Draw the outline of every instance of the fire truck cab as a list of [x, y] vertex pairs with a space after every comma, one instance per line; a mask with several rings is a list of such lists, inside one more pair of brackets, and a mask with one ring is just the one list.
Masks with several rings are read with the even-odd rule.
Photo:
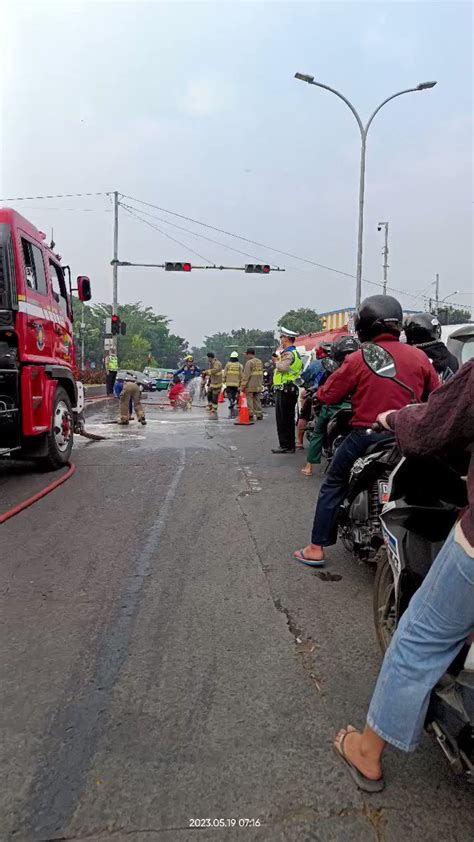
[[[84, 390], [76, 375], [74, 344], [71, 278], [69, 267], [61, 265], [61, 258], [45, 243], [46, 237], [15, 210], [0, 208], [0, 455], [12, 455], [38, 460], [50, 470], [68, 463], [72, 448], [74, 431], [83, 423]], [[90, 281], [83, 275], [77, 278], [77, 294], [81, 301], [91, 300]]]

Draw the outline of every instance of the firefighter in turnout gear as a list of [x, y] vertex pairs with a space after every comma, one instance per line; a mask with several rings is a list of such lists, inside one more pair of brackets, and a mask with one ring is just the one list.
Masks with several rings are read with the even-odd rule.
[[263, 364], [261, 360], [255, 357], [255, 349], [249, 347], [246, 352], [246, 362], [242, 377], [241, 390], [246, 394], [250, 421], [254, 416], [258, 420], [263, 420], [263, 414], [261, 400], [261, 396], [263, 385]]
[[282, 351], [276, 362], [273, 382], [276, 404], [276, 419], [279, 442], [279, 448], [272, 449], [272, 453], [295, 453], [295, 411], [298, 395], [298, 388], [295, 382], [301, 375], [302, 367], [302, 360], [294, 344], [296, 336], [293, 332], [282, 327], [280, 339]]
[[208, 409], [211, 415], [215, 418], [217, 418], [218, 401], [223, 382], [223, 367], [221, 362], [217, 360], [213, 352], [208, 352], [207, 355], [209, 368], [202, 373], [202, 378], [209, 377], [208, 396]]
[[124, 380], [123, 388], [120, 394], [120, 418], [119, 423], [123, 425], [128, 425], [129, 421], [129, 402], [132, 401], [138, 421], [143, 425], [146, 425], [145, 414], [141, 402], [141, 391], [136, 381], [135, 375], [130, 372], [126, 372]]
[[234, 417], [235, 405], [236, 405], [238, 392], [241, 384], [243, 369], [242, 365], [238, 360], [239, 355], [237, 351], [232, 351], [229, 356], [229, 360], [226, 364], [224, 370], [224, 384], [226, 391], [226, 395], [229, 402], [229, 409], [230, 417]]

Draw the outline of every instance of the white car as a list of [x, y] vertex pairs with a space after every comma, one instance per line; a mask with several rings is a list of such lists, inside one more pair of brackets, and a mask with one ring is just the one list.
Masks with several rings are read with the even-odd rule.
[[442, 327], [441, 339], [447, 346], [449, 351], [455, 355], [461, 365], [469, 360], [474, 358], [474, 322], [458, 325], [450, 325]]

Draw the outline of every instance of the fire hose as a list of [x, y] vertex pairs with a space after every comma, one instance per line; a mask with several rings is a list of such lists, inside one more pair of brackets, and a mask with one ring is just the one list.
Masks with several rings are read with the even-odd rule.
[[0, 515], [0, 524], [2, 524], [17, 514], [18, 514], [38, 501], [54, 490], [68, 480], [76, 471], [76, 466], [72, 463], [66, 463], [65, 467], [69, 468], [62, 476], [52, 482], [43, 489]]
[[[49, 494], [73, 476], [76, 470], [75, 463], [67, 462], [64, 467], [68, 469], [64, 474], [50, 483], [43, 489], [0, 515], [0, 525], [4, 523], [14, 516], [20, 513]], [[87, 432], [83, 428], [75, 431], [80, 435], [93, 441], [101, 441], [106, 439], [106, 437]]]

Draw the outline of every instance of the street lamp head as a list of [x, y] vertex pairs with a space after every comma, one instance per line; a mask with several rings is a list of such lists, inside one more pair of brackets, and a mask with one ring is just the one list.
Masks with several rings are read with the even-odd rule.
[[295, 73], [295, 78], [299, 80], [304, 81], [310, 84], [314, 83], [314, 76], [309, 75], [300, 73]]
[[433, 88], [437, 83], [437, 81], [429, 81], [427, 82], [419, 83], [416, 89], [421, 91], [424, 90]]

